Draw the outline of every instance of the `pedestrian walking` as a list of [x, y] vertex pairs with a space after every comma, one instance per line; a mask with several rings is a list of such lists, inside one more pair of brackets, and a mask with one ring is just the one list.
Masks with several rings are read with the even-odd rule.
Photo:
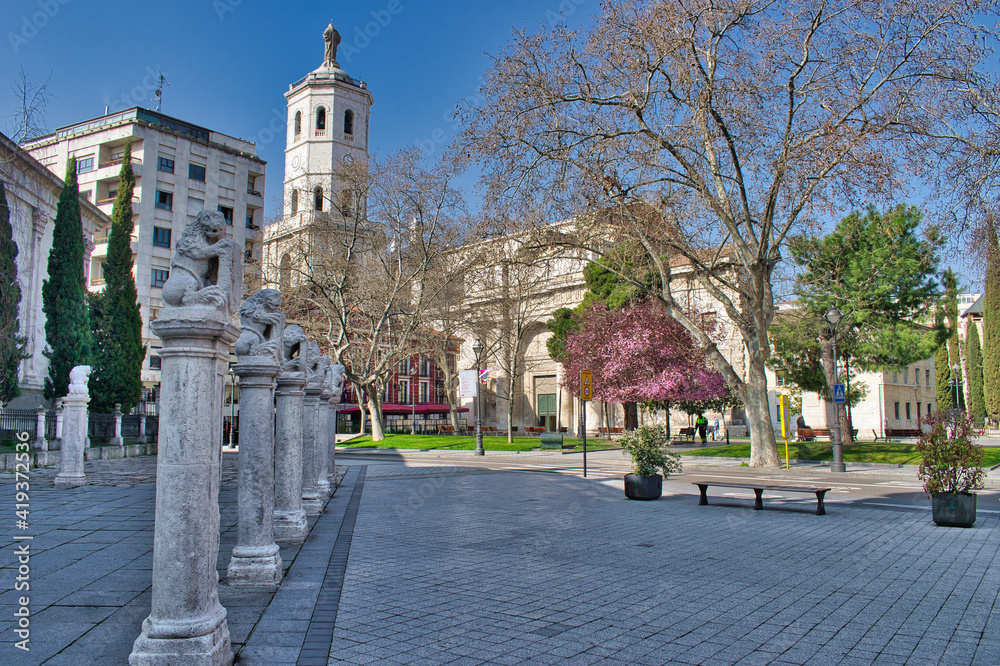
[[699, 413], [695, 423], [696, 428], [703, 445], [707, 445], [707, 434], [708, 420], [703, 414]]

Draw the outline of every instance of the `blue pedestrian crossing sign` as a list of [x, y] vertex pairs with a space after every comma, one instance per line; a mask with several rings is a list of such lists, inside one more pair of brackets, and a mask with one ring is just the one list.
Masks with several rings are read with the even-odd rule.
[[833, 399], [834, 403], [846, 403], [846, 390], [844, 384], [835, 384], [833, 387]]

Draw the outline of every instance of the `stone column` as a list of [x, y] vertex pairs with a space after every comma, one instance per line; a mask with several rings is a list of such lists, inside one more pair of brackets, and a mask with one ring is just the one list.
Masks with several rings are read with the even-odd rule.
[[[62, 401], [64, 413], [63, 434], [60, 452], [60, 471], [54, 479], [55, 486], [72, 487], [83, 485], [87, 482], [84, 470], [84, 451], [88, 433], [88, 413], [87, 409], [90, 399], [86, 384], [86, 372], [82, 376], [82, 392], [80, 384], [71, 384], [71, 391]], [[76, 366], [74, 372], [81, 368], [90, 369], [86, 366]]]
[[[55, 401], [55, 416], [56, 420], [55, 429], [55, 437], [59, 444], [59, 448], [61, 448], [61, 443], [63, 435], [64, 411], [64, 398], [60, 398]], [[58, 448], [53, 446], [50, 442], [50, 448]]]
[[242, 356], [233, 371], [240, 377], [240, 396], [241, 430], [239, 453], [238, 518], [238, 538], [227, 571], [229, 585], [276, 586], [282, 579], [282, 563], [278, 546], [274, 540], [273, 516], [274, 508], [274, 471], [275, 457], [274, 398], [275, 378], [282, 370], [276, 359], [260, 356]]
[[324, 384], [324, 388], [317, 406], [317, 435], [316, 439], [317, 461], [317, 486], [324, 501], [328, 500], [332, 494], [331, 487], [328, 479], [329, 471], [328, 459], [329, 455], [330, 407], [329, 401], [331, 396], [328, 384]]
[[308, 516], [318, 516], [322, 510], [322, 501], [318, 483], [318, 425], [317, 421], [318, 405], [322, 391], [322, 384], [310, 382], [305, 388], [302, 447], [302, 505]]
[[276, 423], [276, 449], [274, 471], [275, 508], [274, 513], [274, 532], [276, 540], [296, 543], [304, 541], [308, 534], [308, 525], [302, 501], [303, 465], [303, 402], [306, 380], [303, 372], [285, 372], [277, 378], [276, 400], [277, 404]]
[[146, 414], [139, 414], [138, 429], [138, 437], [137, 442], [141, 444], [146, 444], [148, 440], [146, 434]]
[[122, 419], [121, 404], [116, 402], [113, 414], [115, 420], [114, 431], [114, 436], [110, 443], [111, 445], [122, 446], [125, 444], [121, 434], [122, 430]]
[[242, 246], [226, 237], [227, 223], [218, 211], [203, 211], [189, 224], [177, 242], [170, 275], [161, 293], [165, 306], [150, 328], [162, 341], [160, 440], [157, 459], [151, 607], [128, 661], [133, 666], [165, 666], [172, 663], [194, 666], [229, 666], [233, 662], [226, 610], [219, 602], [217, 567], [220, 525], [218, 497], [221, 478], [221, 442], [223, 378], [227, 370], [230, 348], [240, 332], [232, 323], [243, 281]]
[[218, 498], [221, 472], [221, 402], [223, 378], [227, 368], [230, 346], [237, 338], [237, 328], [225, 321], [160, 318], [150, 325], [162, 342], [160, 443], [157, 458], [155, 519], [151, 613], [144, 621], [141, 635], [136, 639], [130, 659], [132, 666], [158, 666], [169, 664], [229, 665], [233, 661], [225, 609], [219, 602], [217, 564], [220, 526]]
[[339, 397], [331, 396], [329, 404], [329, 418], [330, 416], [328, 447], [328, 478], [332, 489], [336, 482], [335, 448], [336, 442], [336, 434], [338, 426], [338, 413]]
[[43, 407], [38, 407], [36, 410], [36, 437], [34, 441], [34, 449], [37, 450], [44, 451], [48, 450], [47, 441], [45, 437], [45, 419], [47, 410]]
[[331, 395], [330, 399], [332, 424], [331, 423], [330, 431], [328, 466], [330, 475], [330, 484], [336, 484], [336, 474], [335, 451], [337, 430], [339, 426], [338, 411], [338, 407], [342, 398], [343, 386], [345, 379], [345, 366], [338, 364], [331, 365]]

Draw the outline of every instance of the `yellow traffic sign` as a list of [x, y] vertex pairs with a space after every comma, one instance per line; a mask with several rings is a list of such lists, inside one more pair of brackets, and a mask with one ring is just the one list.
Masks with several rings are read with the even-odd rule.
[[581, 397], [583, 401], [591, 401], [593, 398], [593, 386], [592, 371], [583, 370], [585, 371], [581, 371]]

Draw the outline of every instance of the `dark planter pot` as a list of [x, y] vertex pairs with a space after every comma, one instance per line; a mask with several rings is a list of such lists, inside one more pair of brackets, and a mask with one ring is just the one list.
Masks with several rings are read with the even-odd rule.
[[641, 476], [634, 474], [627, 474], [624, 478], [624, 484], [625, 494], [628, 499], [645, 500], [655, 500], [662, 496], [662, 476], [658, 474], [650, 476]]
[[932, 496], [933, 520], [938, 526], [972, 527], [976, 521], [977, 494], [960, 493], [939, 493]]

